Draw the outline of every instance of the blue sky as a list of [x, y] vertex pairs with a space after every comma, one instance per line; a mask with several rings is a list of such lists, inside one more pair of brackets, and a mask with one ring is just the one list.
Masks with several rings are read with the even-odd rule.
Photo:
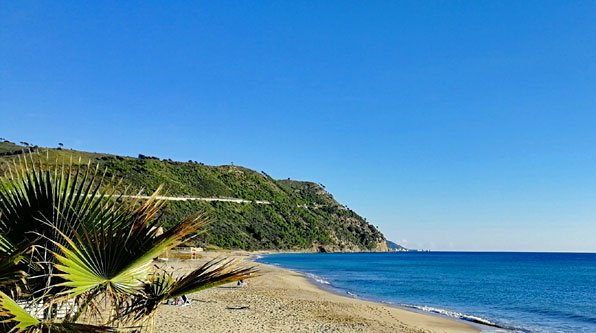
[[62, 142], [70, 148], [135, 156], [140, 153], [185, 161], [190, 159], [216, 165], [234, 162], [280, 178], [311, 180], [325, 184], [335, 197], [380, 227], [387, 237], [406, 246], [450, 250], [596, 251], [596, 2], [590, 1], [295, 1], [81, 2], [5, 1], [0, 3], [0, 137], [47, 146]]

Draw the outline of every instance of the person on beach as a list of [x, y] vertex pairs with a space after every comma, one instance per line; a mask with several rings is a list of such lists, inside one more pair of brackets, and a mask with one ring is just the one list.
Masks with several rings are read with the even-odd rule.
[[175, 297], [174, 299], [170, 299], [165, 301], [165, 304], [169, 305], [182, 306], [187, 306], [191, 305], [191, 301], [188, 297], [187, 295], [183, 295], [179, 297]]

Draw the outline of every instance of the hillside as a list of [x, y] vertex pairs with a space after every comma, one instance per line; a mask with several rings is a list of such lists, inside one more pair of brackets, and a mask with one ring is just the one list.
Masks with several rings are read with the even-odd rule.
[[[105, 174], [123, 180], [119, 190], [134, 194], [142, 189], [146, 194], [156, 190], [160, 184], [164, 186], [163, 194], [172, 197], [231, 198], [266, 201], [266, 203], [241, 203], [217, 201], [168, 201], [161, 217], [167, 225], [199, 211], [204, 213], [211, 221], [207, 228], [207, 232], [200, 235], [196, 241], [201, 245], [213, 245], [224, 248], [239, 248], [249, 250], [263, 249], [329, 251], [387, 251], [387, 246], [383, 234], [353, 211], [340, 204], [321, 186], [315, 183], [290, 180], [275, 180], [265, 173], [238, 166], [209, 166], [196, 162], [179, 162], [141, 155], [137, 158], [52, 148], [36, 148], [48, 167], [52, 168], [65, 162], [98, 164]], [[25, 147], [3, 141], [0, 145], [0, 172], [6, 169], [6, 163], [16, 159]]]
[[387, 240], [387, 245], [390, 251], [399, 252], [404, 251], [408, 251], [408, 249], [392, 241]]

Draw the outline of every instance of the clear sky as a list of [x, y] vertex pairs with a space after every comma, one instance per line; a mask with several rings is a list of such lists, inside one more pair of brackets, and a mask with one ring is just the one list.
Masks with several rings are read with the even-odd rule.
[[379, 227], [388, 238], [408, 247], [460, 250], [596, 251], [596, 1], [147, 1], [134, 2], [0, 1], [0, 137], [52, 147], [61, 142], [70, 148], [135, 156], [140, 153], [185, 161], [190, 159], [216, 165], [234, 162], [277, 177], [322, 182], [335, 197]]

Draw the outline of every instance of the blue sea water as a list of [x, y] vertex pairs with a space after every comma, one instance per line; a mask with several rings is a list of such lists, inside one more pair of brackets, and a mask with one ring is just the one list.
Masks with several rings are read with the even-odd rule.
[[[498, 327], [521, 332], [596, 332], [596, 254], [564, 253], [483, 253], [461, 252], [399, 252], [395, 253], [343, 253], [277, 254], [260, 257], [257, 261], [303, 272], [322, 285], [337, 292], [360, 298], [389, 303], [393, 305], [437, 313], [465, 320], [489, 323]], [[505, 331], [494, 327], [485, 327], [485, 331]]]

